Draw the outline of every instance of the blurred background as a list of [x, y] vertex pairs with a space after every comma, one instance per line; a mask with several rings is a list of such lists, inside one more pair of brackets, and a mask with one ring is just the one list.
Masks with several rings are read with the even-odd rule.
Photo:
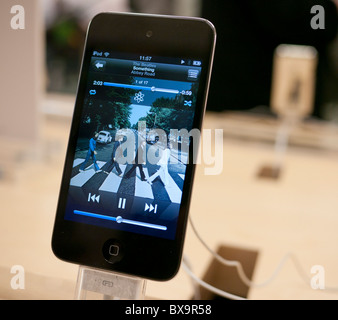
[[[288, 44], [309, 45], [315, 47], [319, 53], [319, 59], [316, 86], [316, 98], [312, 116], [322, 119], [337, 120], [338, 96], [338, 55], [337, 24], [337, 7], [332, 0], [293, 0], [277, 1], [251, 0], [239, 1], [234, 0], [222, 1], [186, 0], [182, 1], [172, 0], [102, 0], [98, 1], [48, 0], [43, 2], [46, 27], [48, 82], [48, 92], [75, 93], [84, 39], [87, 26], [92, 16], [101, 11], [123, 11], [194, 16], [199, 16], [209, 19], [216, 27], [218, 38], [208, 109], [212, 111], [237, 110], [248, 110], [269, 113], [273, 60], [273, 53], [279, 44]], [[325, 30], [315, 30], [310, 27], [311, 9], [315, 5], [321, 5], [325, 10]]]
[[[336, 0], [58, 0], [0, 0], [0, 37], [4, 45], [0, 51], [0, 250], [0, 299], [73, 299], [78, 267], [56, 259], [51, 251], [50, 243], [75, 99], [86, 30], [89, 22], [94, 15], [103, 11], [134, 12], [203, 17], [209, 19], [216, 27], [218, 37], [204, 129], [223, 129], [223, 141], [212, 140], [212, 147], [223, 151], [223, 172], [216, 176], [207, 176], [204, 171], [211, 163], [198, 165], [190, 213], [197, 228], [211, 247], [224, 249], [236, 259], [240, 259], [243, 252], [253, 253], [249, 272], [259, 284], [271, 275], [285, 254], [292, 250], [309, 278], [312, 265], [324, 266], [328, 286], [338, 284], [338, 259], [336, 254], [338, 243], [338, 51], [337, 18], [338, 4]], [[313, 80], [314, 88], [305, 92], [309, 99], [308, 111], [297, 125], [285, 134], [281, 125], [280, 116], [272, 104], [275, 71], [274, 64], [276, 48], [283, 44], [309, 46], [317, 51], [316, 62], [312, 64], [313, 72], [306, 80]], [[314, 291], [299, 273], [299, 267], [288, 261], [273, 282], [263, 288], [246, 290], [245, 296], [254, 299], [338, 299], [338, 288], [322, 292]], [[148, 282], [147, 293], [150, 297], [165, 299], [190, 299], [195, 288], [186, 274], [181, 270], [176, 278], [167, 283]], [[196, 238], [189, 224], [185, 249], [195, 273], [202, 278], [210, 275], [211, 257]], [[12, 275], [10, 271], [13, 265], [22, 265], [26, 272], [26, 289], [14, 291], [10, 284]], [[10, 11], [14, 5], [21, 5], [25, 10], [25, 30], [13, 30], [10, 23], [15, 14]], [[314, 29], [311, 22], [317, 13], [310, 12], [315, 5], [324, 9], [324, 28]], [[282, 153], [277, 156], [282, 163], [279, 174], [266, 170], [276, 160], [276, 140], [282, 141]], [[289, 101], [296, 101], [300, 93], [299, 84], [296, 79], [286, 94]], [[302, 68], [298, 64], [296, 68], [302, 76]], [[217, 277], [212, 277], [215, 284], [220, 283]]]
[[47, 63], [49, 79], [48, 82], [48, 92], [74, 93], [76, 88], [85, 36], [89, 21], [96, 14], [103, 11], [113, 11], [164, 14], [169, 14], [198, 15], [199, 0], [188, 0], [184, 1], [166, 0], [155, 1], [143, 0], [101, 0], [97, 1], [93, 0], [84, 1], [70, 0], [47, 0], [43, 2], [45, 6], [47, 53]]

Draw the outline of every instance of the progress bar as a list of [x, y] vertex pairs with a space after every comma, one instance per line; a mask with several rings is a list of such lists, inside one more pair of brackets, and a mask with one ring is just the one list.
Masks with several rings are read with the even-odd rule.
[[155, 86], [150, 87], [142, 86], [131, 85], [116, 83], [108, 82], [104, 82], [103, 85], [106, 86], [113, 87], [130, 89], [139, 90], [149, 91], [156, 92], [168, 93], [175, 94], [179, 94], [180, 92], [181, 91], [171, 89], [159, 88], [153, 87]]
[[113, 221], [117, 223], [121, 223], [138, 226], [154, 229], [165, 231], [168, 230], [166, 226], [157, 225], [143, 222], [125, 219], [120, 216], [116, 217], [114, 217], [103, 215], [92, 213], [82, 211], [74, 210], [74, 214], [79, 215], [90, 217], [92, 217], [105, 220]]

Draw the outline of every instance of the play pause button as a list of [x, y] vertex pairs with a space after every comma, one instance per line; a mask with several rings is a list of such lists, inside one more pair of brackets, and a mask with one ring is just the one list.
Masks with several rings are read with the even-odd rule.
[[120, 209], [121, 209], [125, 210], [126, 208], [126, 198], [119, 198], [118, 207]]
[[152, 212], [156, 214], [157, 212], [157, 204], [154, 205], [154, 206], [151, 204], [145, 203], [145, 206], [144, 211], [147, 212], [151, 213]]

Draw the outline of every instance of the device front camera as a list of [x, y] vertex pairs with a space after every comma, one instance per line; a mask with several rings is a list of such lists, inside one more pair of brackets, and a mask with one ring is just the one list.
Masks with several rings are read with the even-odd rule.
[[146, 37], [149, 38], [151, 38], [153, 35], [153, 31], [149, 30], [146, 32]]

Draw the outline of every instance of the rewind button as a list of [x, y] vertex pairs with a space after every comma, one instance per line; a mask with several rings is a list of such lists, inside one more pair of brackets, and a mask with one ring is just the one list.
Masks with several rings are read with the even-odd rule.
[[88, 202], [92, 202], [96, 203], [94, 202], [100, 203], [100, 195], [96, 196], [98, 195], [94, 194], [93, 195], [90, 193], [89, 192], [88, 198]]

